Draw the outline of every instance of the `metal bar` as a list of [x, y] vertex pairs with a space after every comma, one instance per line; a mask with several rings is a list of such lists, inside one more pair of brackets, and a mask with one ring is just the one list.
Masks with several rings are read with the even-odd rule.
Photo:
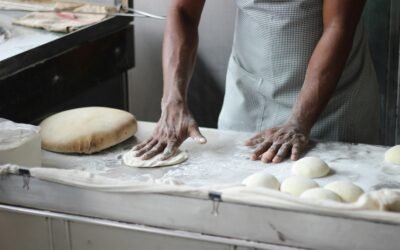
[[54, 250], [54, 246], [53, 235], [54, 237], [53, 233], [52, 220], [51, 218], [47, 218], [47, 224], [49, 239], [49, 249]]
[[66, 238], [67, 242], [68, 250], [72, 250], [72, 243], [71, 234], [70, 225], [68, 220], [65, 220], [64, 223]]
[[49, 13], [59, 13], [78, 14], [98, 15], [117, 16], [131, 17], [146, 18], [160, 19], [158, 20], [165, 19], [165, 18], [160, 16], [152, 15], [137, 14], [131, 13], [126, 13], [114, 12], [116, 13], [110, 12], [106, 13], [94, 12], [73, 11], [68, 11], [46, 10], [37, 10], [33, 11], [29, 10], [13, 9], [0, 9], [2, 11], [9, 11], [16, 12], [14, 11], [26, 12], [30, 12]]
[[165, 16], [161, 16], [153, 14], [146, 12], [131, 8], [127, 8], [124, 10], [130, 11], [134, 13], [135, 13], [146, 16], [157, 19], [165, 19]]

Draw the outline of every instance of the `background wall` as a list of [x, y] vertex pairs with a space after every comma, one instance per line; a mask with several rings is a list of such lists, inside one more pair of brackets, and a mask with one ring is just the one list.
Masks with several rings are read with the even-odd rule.
[[400, 19], [400, 4], [398, 0], [388, 0], [384, 1], [368, 0], [364, 13], [364, 18], [369, 34], [369, 42], [372, 58], [374, 62], [379, 84], [380, 102], [380, 134], [381, 144], [391, 145], [400, 143], [400, 92], [399, 69], [399, 41]]
[[[235, 9], [234, 0], [219, 0], [217, 1], [207, 1], [204, 9], [199, 31], [200, 35], [199, 53], [189, 93], [189, 106], [199, 124], [208, 127], [216, 127], [217, 118], [222, 104], [227, 63], [231, 49], [234, 23]], [[161, 50], [163, 33], [165, 21], [136, 18], [135, 23], [135, 56], [136, 66], [130, 73], [130, 83], [129, 87], [130, 101], [130, 110], [138, 119], [148, 121], [157, 121], [160, 115], [160, 103], [162, 91]], [[165, 0], [135, 0], [134, 4], [137, 9], [161, 15], [166, 15], [169, 1]]]

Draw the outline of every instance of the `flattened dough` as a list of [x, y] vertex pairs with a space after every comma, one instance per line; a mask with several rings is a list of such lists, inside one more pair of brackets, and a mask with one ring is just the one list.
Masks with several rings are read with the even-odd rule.
[[313, 180], [310, 178], [302, 176], [291, 176], [284, 180], [281, 185], [280, 190], [282, 192], [291, 194], [296, 196], [300, 196], [306, 190], [314, 188], [319, 187], [318, 183]]
[[272, 189], [279, 190], [280, 184], [276, 177], [270, 174], [264, 172], [260, 172], [249, 176], [245, 178], [242, 182], [242, 184], [247, 186], [254, 187], [259, 187], [268, 188]]
[[137, 130], [137, 123], [135, 117], [128, 112], [116, 109], [101, 107], [87, 107], [69, 110], [55, 114], [47, 118], [40, 124], [41, 128], [42, 148], [51, 151], [62, 153], [80, 153], [89, 154], [94, 153], [115, 145], [127, 139], [135, 134]]
[[301, 194], [301, 198], [316, 200], [330, 200], [334, 201], [341, 202], [341, 199], [337, 194], [330, 190], [322, 188], [314, 188], [307, 190]]
[[179, 164], [187, 160], [188, 156], [186, 152], [182, 151], [178, 151], [175, 155], [165, 160], [161, 160], [162, 156], [162, 154], [157, 155], [152, 158], [147, 160], [143, 160], [138, 157], [133, 156], [137, 152], [130, 150], [124, 154], [122, 158], [124, 164], [133, 167], [147, 168], [158, 167], [169, 166]]
[[326, 185], [324, 188], [330, 190], [334, 192], [345, 202], [356, 202], [358, 199], [364, 192], [360, 187], [348, 181], [335, 181]]
[[303, 176], [311, 178], [315, 178], [327, 176], [330, 171], [329, 167], [325, 162], [320, 159], [316, 157], [305, 157], [295, 162], [292, 168], [292, 173], [295, 175]]
[[385, 162], [389, 163], [394, 164], [400, 165], [400, 145], [395, 145], [397, 146], [392, 147], [385, 152]]

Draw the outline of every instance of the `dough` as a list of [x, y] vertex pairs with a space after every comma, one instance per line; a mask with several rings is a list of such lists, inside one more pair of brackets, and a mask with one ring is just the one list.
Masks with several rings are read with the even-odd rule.
[[335, 181], [326, 185], [324, 188], [332, 191], [338, 195], [344, 202], [356, 202], [358, 199], [364, 192], [360, 187], [350, 182], [346, 181]]
[[242, 184], [247, 186], [254, 187], [260, 187], [272, 189], [279, 190], [280, 184], [278, 180], [272, 175], [264, 172], [260, 172], [249, 176], [245, 178], [242, 182]]
[[26, 124], [15, 123], [5, 119], [0, 119], [0, 165], [8, 163], [11, 164], [16, 164], [22, 166], [41, 166], [41, 150], [40, 131], [39, 127], [34, 126]]
[[341, 202], [341, 198], [335, 193], [330, 190], [322, 188], [314, 188], [307, 190], [300, 195], [301, 198], [319, 200], [330, 200], [334, 201]]
[[284, 180], [281, 185], [280, 190], [282, 192], [291, 194], [296, 196], [300, 196], [306, 190], [314, 188], [319, 187], [318, 183], [313, 180], [310, 178], [302, 176], [291, 176]]
[[128, 112], [116, 109], [101, 107], [87, 107], [83, 108], [74, 109], [58, 113], [47, 118], [40, 124], [41, 128], [42, 148], [51, 151], [62, 153], [80, 153], [89, 154], [103, 150], [119, 143], [127, 139], [135, 134], [137, 130], [137, 123], [134, 116]]
[[329, 167], [325, 162], [320, 159], [316, 157], [305, 157], [295, 162], [292, 168], [292, 173], [295, 175], [303, 176], [311, 178], [315, 178], [327, 176], [330, 171]]
[[392, 164], [396, 164], [400, 165], [400, 145], [397, 145], [389, 149], [385, 152], [385, 162]]
[[165, 160], [161, 160], [162, 156], [162, 154], [157, 155], [152, 158], [147, 160], [143, 160], [138, 157], [133, 156], [137, 152], [130, 150], [124, 154], [122, 158], [124, 164], [133, 167], [138, 167], [149, 168], [156, 167], [169, 166], [179, 164], [187, 160], [188, 156], [186, 152], [182, 151], [178, 151], [175, 155]]

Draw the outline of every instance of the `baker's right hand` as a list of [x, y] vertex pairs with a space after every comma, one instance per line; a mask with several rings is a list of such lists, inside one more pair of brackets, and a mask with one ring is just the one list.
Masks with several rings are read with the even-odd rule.
[[206, 144], [206, 139], [200, 132], [197, 124], [189, 110], [185, 104], [181, 104], [171, 104], [163, 106], [161, 117], [151, 137], [145, 141], [135, 146], [132, 150], [136, 152], [135, 156], [145, 160], [149, 159], [161, 153], [163, 154], [162, 159], [167, 159], [175, 154], [181, 144], [189, 137], [190, 137], [198, 143], [201, 144]]

